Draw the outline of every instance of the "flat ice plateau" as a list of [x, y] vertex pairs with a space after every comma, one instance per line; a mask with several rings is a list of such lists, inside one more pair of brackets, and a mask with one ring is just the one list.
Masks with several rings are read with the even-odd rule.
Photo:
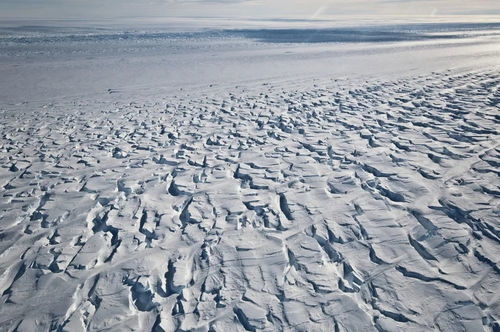
[[500, 24], [445, 24], [326, 29], [284, 28], [195, 29], [181, 32], [55, 27], [0, 26], [0, 331], [500, 331]]

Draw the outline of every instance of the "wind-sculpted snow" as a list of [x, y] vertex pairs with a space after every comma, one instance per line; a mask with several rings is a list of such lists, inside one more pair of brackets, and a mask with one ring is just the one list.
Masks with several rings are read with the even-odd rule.
[[129, 105], [58, 103], [34, 110], [22, 105], [2, 109], [1, 125], [0, 292], [0, 330], [119, 331], [276, 331], [497, 331], [499, 327], [500, 181], [499, 72], [493, 71], [442, 72], [392, 81], [353, 82], [328, 80], [298, 86], [262, 85], [257, 87], [170, 96], [167, 103], [133, 103]]

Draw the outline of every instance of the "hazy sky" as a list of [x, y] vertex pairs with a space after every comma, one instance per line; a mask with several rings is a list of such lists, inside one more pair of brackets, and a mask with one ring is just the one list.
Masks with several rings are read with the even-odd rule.
[[258, 18], [297, 17], [308, 18], [329, 15], [351, 14], [356, 15], [441, 15], [456, 14], [460, 15], [477, 14], [500, 14], [500, 0], [0, 0], [0, 17], [78, 18], [95, 18], [140, 16], [171, 17], [185, 16]]

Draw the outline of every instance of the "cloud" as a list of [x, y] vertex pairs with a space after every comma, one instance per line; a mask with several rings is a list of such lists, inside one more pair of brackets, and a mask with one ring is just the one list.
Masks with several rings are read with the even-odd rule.
[[444, 14], [479, 14], [500, 13], [500, 0], [346, 0], [42, 0], [0, 0], [0, 16], [6, 17], [23, 16], [63, 18], [78, 17], [95, 18], [133, 16], [152, 16], [173, 17], [186, 16], [255, 18], [288, 17], [318, 18], [327, 15], [421, 15]]

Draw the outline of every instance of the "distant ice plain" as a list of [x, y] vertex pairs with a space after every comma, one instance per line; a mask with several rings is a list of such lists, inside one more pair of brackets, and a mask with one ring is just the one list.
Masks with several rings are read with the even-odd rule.
[[175, 90], [181, 87], [201, 87], [211, 85], [229, 86], [242, 83], [279, 79], [334, 77], [368, 77], [373, 74], [396, 75], [470, 66], [494, 66], [498, 64], [499, 24], [494, 22], [480, 23], [447, 23], [386, 24], [368, 21], [361, 26], [342, 21], [332, 28], [327, 22], [279, 21], [262, 22], [244, 21], [240, 22], [203, 20], [193, 21], [181, 20], [163, 24], [121, 24], [82, 22], [7, 22], [0, 25], [0, 101], [7, 102], [46, 100], [53, 98], [104, 93], [107, 89], [141, 91], [154, 94], [157, 89]]

